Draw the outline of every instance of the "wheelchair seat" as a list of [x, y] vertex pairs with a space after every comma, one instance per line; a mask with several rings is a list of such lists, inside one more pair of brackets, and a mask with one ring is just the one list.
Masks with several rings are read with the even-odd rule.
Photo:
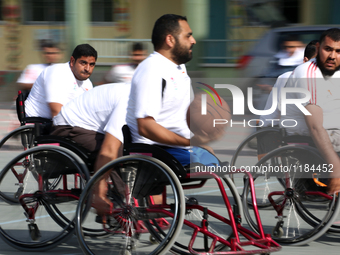
[[71, 139], [59, 136], [53, 135], [41, 135], [36, 137], [34, 142], [36, 147], [37, 146], [45, 144], [57, 145], [68, 149], [75, 153], [83, 160], [91, 174], [94, 172], [94, 164], [96, 159], [96, 155], [95, 154], [90, 152], [86, 149]]
[[22, 127], [24, 125], [27, 123], [37, 123], [52, 124], [52, 120], [50, 119], [39, 117], [26, 117], [25, 108], [25, 101], [27, 98], [29, 94], [29, 91], [27, 90], [19, 90], [18, 92], [18, 96], [16, 100], [16, 109], [18, 118]]
[[310, 136], [296, 135], [287, 135], [285, 128], [273, 127], [266, 127], [264, 128], [260, 128], [254, 135], [257, 139], [257, 151], [259, 159], [260, 159], [265, 155], [271, 151], [279, 147], [287, 145], [296, 144], [305, 145], [310, 146], [316, 148], [313, 140]]
[[[181, 183], [184, 184], [192, 182], [200, 182], [200, 186], [206, 182], [208, 178], [213, 178], [212, 176], [208, 177], [207, 176], [201, 177], [195, 176], [194, 178], [190, 178], [190, 174], [194, 174], [195, 168], [205, 166], [200, 163], [191, 163], [188, 165], [184, 166], [172, 155], [160, 146], [156, 145], [145, 144], [139, 143], [132, 143], [131, 133], [129, 127], [125, 124], [122, 129], [123, 133], [124, 141], [123, 155], [141, 155], [150, 156], [155, 158], [161, 161], [171, 168], [177, 176]], [[218, 160], [221, 167], [222, 166], [228, 166], [230, 162], [222, 162]], [[190, 184], [185, 187], [194, 187]], [[222, 171], [221, 173], [223, 176], [224, 174]], [[215, 173], [218, 175], [220, 173]]]
[[146, 144], [138, 143], [132, 143], [131, 133], [129, 127], [125, 124], [122, 129], [124, 138], [124, 142], [123, 155], [142, 155], [151, 156], [160, 160], [170, 167], [173, 170], [180, 180], [186, 178], [188, 172], [188, 168], [184, 168], [178, 161], [175, 157], [159, 146], [155, 145]]

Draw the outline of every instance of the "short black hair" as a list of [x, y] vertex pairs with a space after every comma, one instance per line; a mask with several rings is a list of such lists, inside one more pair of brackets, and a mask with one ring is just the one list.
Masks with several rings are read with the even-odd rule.
[[87, 44], [81, 44], [77, 46], [76, 47], [72, 53], [72, 57], [76, 60], [81, 57], [83, 56], [88, 57], [95, 57], [95, 60], [97, 60], [97, 52], [91, 45]]
[[338, 28], [332, 28], [327, 30], [322, 33], [319, 40], [320, 44], [324, 41], [326, 36], [330, 38], [334, 41], [336, 42], [340, 41], [340, 29]]
[[182, 20], [187, 21], [187, 17], [174, 14], [166, 14], [162, 16], [155, 22], [155, 24], [152, 33], [152, 42], [154, 46], [154, 49], [157, 50], [161, 48], [164, 42], [167, 35], [170, 34], [177, 38], [177, 34], [178, 35], [180, 31], [179, 20]]
[[42, 51], [45, 48], [56, 48], [60, 49], [59, 48], [58, 44], [50, 40], [41, 40], [40, 43], [40, 47]]
[[317, 53], [317, 49], [316, 45], [318, 42], [318, 40], [311, 40], [313, 41], [309, 42], [305, 49], [304, 53], [304, 57], [307, 57], [308, 59], [308, 60], [314, 57]]
[[290, 35], [286, 35], [284, 38], [283, 42], [290, 41], [300, 41], [299, 35], [295, 34], [288, 34]]
[[143, 51], [144, 49], [144, 47], [142, 43], [136, 42], [138, 43], [133, 43], [132, 48], [133, 53], [135, 51]]

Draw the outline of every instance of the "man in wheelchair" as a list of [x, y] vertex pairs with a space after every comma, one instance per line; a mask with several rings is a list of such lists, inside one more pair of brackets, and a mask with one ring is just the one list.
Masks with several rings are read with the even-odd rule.
[[[96, 159], [93, 170], [96, 171], [109, 162], [121, 155], [121, 146], [123, 142], [123, 138], [122, 127], [125, 123], [127, 103], [130, 91], [130, 84], [117, 83], [115, 84], [109, 84], [98, 86], [90, 91], [79, 96], [61, 108], [61, 112], [53, 119], [54, 129], [51, 135], [66, 137], [71, 139], [91, 153]], [[106, 208], [110, 203], [106, 196], [106, 184], [103, 180], [101, 192], [97, 194], [95, 202], [96, 206], [99, 210]]]
[[[317, 50], [318, 54], [316, 58], [297, 67], [286, 83], [286, 87], [303, 88], [311, 92], [311, 99], [303, 105], [311, 115], [304, 115], [294, 104], [287, 104], [287, 115], [281, 115], [281, 122], [290, 119], [294, 119], [297, 124], [286, 129], [288, 135], [302, 135], [311, 136], [320, 153], [327, 163], [333, 165], [333, 170], [328, 185], [328, 192], [332, 194], [340, 190], [340, 159], [337, 153], [339, 151], [339, 135], [340, 123], [337, 118], [340, 113], [340, 88], [338, 85], [340, 63], [340, 29], [334, 28], [323, 32], [317, 45]], [[287, 98], [298, 99], [305, 96], [300, 93], [288, 93]]]
[[[282, 134], [277, 132], [267, 133], [263, 135], [258, 136], [257, 139], [258, 158], [260, 159], [269, 152], [276, 148], [280, 146], [282, 139]], [[304, 53], [304, 57], [303, 62], [305, 63], [316, 57], [317, 53], [317, 49], [316, 46], [317, 40], [312, 40], [306, 47]], [[281, 97], [281, 90], [286, 84], [289, 77], [294, 71], [289, 71], [279, 76], [274, 86], [277, 90], [277, 97], [279, 101]], [[268, 127], [273, 124], [269, 120], [273, 120], [271, 119], [277, 120], [281, 118], [281, 112], [278, 106], [273, 113], [269, 115], [261, 115], [260, 120], [264, 123], [261, 128]], [[273, 103], [272, 98], [273, 90], [268, 97], [264, 110], [270, 109]]]
[[62, 106], [74, 98], [93, 88], [91, 81], [89, 79], [95, 66], [95, 63], [97, 59], [97, 51], [91, 46], [87, 44], [81, 44], [76, 47], [73, 52], [69, 62], [61, 64], [56, 64], [45, 69], [44, 69], [35, 82], [25, 102], [25, 111], [27, 117], [39, 117], [49, 119], [58, 114]]
[[191, 60], [192, 56], [192, 48], [196, 42], [192, 34], [192, 31], [188, 24], [186, 17], [170, 14], [166, 14], [159, 18], [155, 23], [152, 34], [152, 41], [155, 51], [144, 61], [140, 64], [133, 77], [131, 91], [126, 120], [131, 132], [133, 143], [156, 144], [171, 154], [183, 165], [190, 165], [190, 157], [193, 159], [203, 158], [199, 154], [207, 155], [209, 159], [207, 164], [218, 164], [218, 160], [214, 156], [209, 157], [210, 153], [198, 147], [190, 147], [190, 145], [200, 145], [209, 142], [209, 138], [196, 135], [192, 137], [186, 121], [186, 115], [190, 102], [190, 94], [192, 91], [190, 78], [187, 73], [185, 63]]

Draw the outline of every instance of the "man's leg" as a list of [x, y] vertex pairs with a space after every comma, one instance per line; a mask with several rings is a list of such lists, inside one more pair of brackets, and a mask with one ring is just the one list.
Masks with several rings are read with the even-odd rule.
[[61, 125], [63, 126], [55, 126], [54, 131], [50, 134], [64, 137], [72, 139], [74, 141], [92, 153], [98, 153], [100, 149], [104, 139], [105, 135], [94, 131], [78, 127], [74, 127], [66, 125]]

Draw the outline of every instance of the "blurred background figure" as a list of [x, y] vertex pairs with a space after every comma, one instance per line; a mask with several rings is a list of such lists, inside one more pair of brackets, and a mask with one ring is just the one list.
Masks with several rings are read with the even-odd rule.
[[46, 40], [42, 40], [40, 44], [40, 46], [42, 54], [43, 63], [41, 64], [31, 64], [26, 67], [18, 79], [17, 82], [19, 86], [19, 89], [24, 90], [29, 90], [33, 87], [32, 86], [42, 71], [47, 67], [52, 64], [57, 63], [61, 60], [61, 54], [60, 49], [57, 44], [56, 44], [51, 41]]
[[137, 67], [146, 57], [147, 52], [144, 48], [143, 44], [141, 43], [134, 43], [132, 46], [131, 58], [132, 62], [128, 64], [116, 65], [114, 66], [107, 72], [102, 81], [101, 84], [110, 83], [130, 83], [132, 79], [132, 77]]
[[278, 65], [281, 66], [296, 66], [303, 63], [304, 51], [304, 45], [299, 39], [297, 35], [290, 35], [285, 38], [285, 39], [282, 44], [282, 50], [274, 56], [278, 59]]
[[282, 48], [278, 53], [274, 55], [274, 63], [268, 71], [263, 75], [263, 79], [259, 80], [259, 83], [256, 84], [258, 92], [256, 92], [257, 96], [256, 102], [254, 104], [257, 109], [264, 109], [265, 103], [269, 94], [273, 88], [273, 84], [268, 84], [269, 78], [275, 78], [287, 72], [294, 70], [295, 67], [303, 63], [305, 46], [303, 42], [299, 38], [297, 34], [295, 34], [285, 36], [282, 42], [281, 47]]

